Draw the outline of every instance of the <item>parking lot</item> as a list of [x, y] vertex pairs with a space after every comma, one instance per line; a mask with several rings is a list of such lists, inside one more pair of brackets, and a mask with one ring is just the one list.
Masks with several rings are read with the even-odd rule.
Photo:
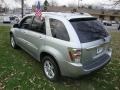
[[0, 26], [12, 26], [14, 24], [6, 24], [0, 23]]

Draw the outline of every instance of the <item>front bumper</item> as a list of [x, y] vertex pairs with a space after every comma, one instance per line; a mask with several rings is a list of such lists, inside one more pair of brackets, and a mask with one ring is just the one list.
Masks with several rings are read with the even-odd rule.
[[80, 63], [79, 64], [67, 62], [66, 66], [65, 70], [66, 68], [66, 72], [63, 72], [64, 77], [65, 76], [72, 77], [79, 77], [79, 76], [88, 74], [96, 70], [101, 68], [107, 64], [109, 61], [110, 63], [112, 52], [111, 48], [105, 55], [97, 59], [96, 60], [95, 62], [91, 63], [88, 65], [84, 65]]

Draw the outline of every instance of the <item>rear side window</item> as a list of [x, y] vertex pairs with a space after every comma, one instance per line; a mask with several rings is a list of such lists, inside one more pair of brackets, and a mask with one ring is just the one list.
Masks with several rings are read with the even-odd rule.
[[87, 18], [89, 19], [86, 18], [84, 19], [76, 19], [70, 20], [70, 21], [74, 28], [79, 38], [81, 43], [85, 43], [93, 41], [100, 39], [103, 39], [108, 36], [108, 34], [104, 27], [103, 26], [100, 22], [95, 19], [97, 18]]
[[31, 25], [31, 30], [37, 32], [44, 34], [46, 34], [45, 21], [45, 19], [41, 20], [42, 19], [38, 17], [34, 17], [33, 21]]
[[55, 38], [67, 41], [71, 40], [69, 38], [69, 36], [65, 26], [61, 21], [54, 19], [50, 19], [50, 25], [52, 36]]

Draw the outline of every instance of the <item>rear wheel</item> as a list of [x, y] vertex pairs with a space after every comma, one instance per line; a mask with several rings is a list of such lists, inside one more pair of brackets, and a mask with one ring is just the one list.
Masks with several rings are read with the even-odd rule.
[[16, 43], [13, 35], [10, 35], [10, 42], [13, 49], [14, 47], [14, 49], [18, 48], [18, 45]]
[[59, 78], [60, 74], [59, 73], [59, 69], [57, 65], [52, 57], [47, 55], [48, 56], [43, 57], [42, 61], [42, 65], [43, 71], [45, 75], [47, 78], [48, 79], [51, 81], [57, 81]]

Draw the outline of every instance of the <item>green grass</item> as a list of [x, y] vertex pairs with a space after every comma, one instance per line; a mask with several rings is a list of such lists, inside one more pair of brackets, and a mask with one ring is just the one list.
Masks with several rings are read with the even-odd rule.
[[29, 55], [24, 51], [20, 49], [16, 50], [12, 49], [9, 42], [9, 27], [1, 26], [0, 29], [0, 90], [2, 89], [9, 90], [120, 90], [120, 33], [118, 32], [111, 32], [112, 38], [112, 40], [111, 45], [113, 49], [113, 53], [112, 60], [105, 68], [100, 70], [97, 72], [96, 72], [84, 77], [81, 77], [78, 79], [62, 78], [62, 80], [54, 83], [49, 81], [45, 78], [41, 69], [41, 64], [35, 60]]

